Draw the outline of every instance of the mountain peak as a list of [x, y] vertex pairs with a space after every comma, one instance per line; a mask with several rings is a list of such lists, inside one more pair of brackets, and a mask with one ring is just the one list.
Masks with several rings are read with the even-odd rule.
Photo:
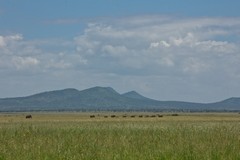
[[105, 87], [95, 86], [97, 87], [93, 87], [88, 89], [83, 90], [82, 92], [94, 93], [101, 94], [107, 94], [105, 93], [112, 94], [120, 94], [113, 89], [114, 88], [109, 87]]
[[97, 87], [88, 88], [91, 89], [95, 89], [104, 90], [108, 90], [113, 91], [114, 89], [110, 87], [106, 87], [96, 86]]
[[141, 95], [135, 91], [131, 91], [123, 94], [122, 95], [122, 96], [130, 98], [139, 99], [145, 100], [149, 99]]

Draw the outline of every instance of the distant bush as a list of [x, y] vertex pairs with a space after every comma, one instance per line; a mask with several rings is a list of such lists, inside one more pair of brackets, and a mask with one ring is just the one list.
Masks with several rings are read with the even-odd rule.
[[173, 114], [171, 115], [173, 116], [178, 116], [180, 115], [175, 113]]

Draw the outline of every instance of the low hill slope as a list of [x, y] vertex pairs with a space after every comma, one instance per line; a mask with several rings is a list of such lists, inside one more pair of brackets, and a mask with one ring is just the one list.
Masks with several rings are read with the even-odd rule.
[[80, 91], [72, 88], [60, 90], [45, 92], [25, 97], [8, 98], [4, 98], [0, 99], [0, 111], [65, 111], [128, 111], [150, 111], [173, 110], [190, 110], [194, 111], [221, 110], [240, 110], [240, 98], [230, 98], [220, 102], [204, 104], [202, 103], [196, 103], [176, 101], [160, 101], [147, 98], [134, 91], [129, 92], [122, 94], [120, 94], [110, 87], [94, 87]]

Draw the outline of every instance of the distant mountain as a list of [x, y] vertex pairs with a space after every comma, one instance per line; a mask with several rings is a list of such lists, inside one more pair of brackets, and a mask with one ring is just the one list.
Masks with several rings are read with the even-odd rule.
[[72, 88], [60, 90], [45, 92], [25, 97], [7, 98], [0, 98], [0, 112], [9, 111], [169, 111], [173, 110], [184, 111], [240, 111], [240, 98], [230, 98], [219, 102], [202, 104], [204, 103], [196, 103], [176, 101], [161, 101], [155, 100], [145, 97], [141, 95], [135, 91], [128, 92], [123, 94], [120, 94], [110, 87], [94, 87], [80, 91]]
[[240, 98], [236, 97], [234, 97], [218, 102], [207, 104], [208, 106], [208, 108], [213, 109], [218, 108], [216, 109], [223, 110], [240, 110]]
[[145, 100], [150, 100], [150, 99], [145, 97], [141, 95], [135, 91], [132, 91], [122, 94], [122, 96], [130, 98], [138, 99]]

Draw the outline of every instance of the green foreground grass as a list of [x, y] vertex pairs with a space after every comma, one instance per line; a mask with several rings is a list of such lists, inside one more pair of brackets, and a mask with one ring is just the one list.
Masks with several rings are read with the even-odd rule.
[[[143, 159], [149, 160], [154, 159], [165, 160], [163, 159], [188, 160], [194, 159], [215, 160], [236, 160], [240, 159], [240, 115], [181, 115], [176, 117], [170, 116], [165, 116], [161, 118], [105, 118], [99, 117], [93, 118], [89, 118], [85, 115], [70, 114], [64, 115], [54, 115], [49, 114], [45, 115], [34, 115], [33, 119], [27, 120], [20, 115], [0, 115], [0, 160], [9, 160], [13, 159], [24, 160], [54, 160], [52, 159], [61, 160], [88, 160], [93, 159], [110, 160], [117, 159], [121, 160], [136, 159], [136, 160]], [[40, 117], [48, 117], [48, 119], [42, 118]]]

